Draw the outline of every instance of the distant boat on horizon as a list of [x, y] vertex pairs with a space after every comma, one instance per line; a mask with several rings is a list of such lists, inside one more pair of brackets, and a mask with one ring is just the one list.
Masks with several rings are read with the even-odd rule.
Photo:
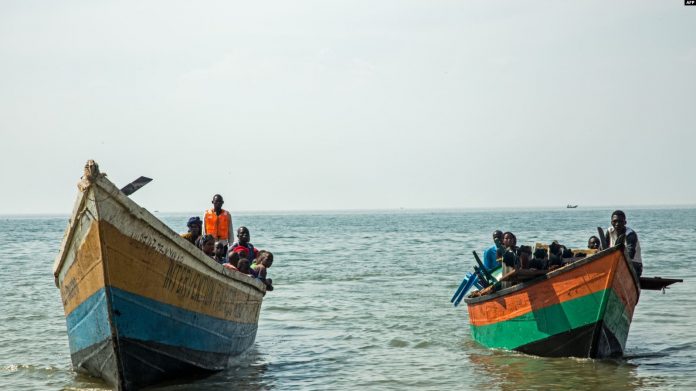
[[568, 204], [566, 207], [569, 208], [577, 208], [578, 206], [577, 204], [575, 205]]

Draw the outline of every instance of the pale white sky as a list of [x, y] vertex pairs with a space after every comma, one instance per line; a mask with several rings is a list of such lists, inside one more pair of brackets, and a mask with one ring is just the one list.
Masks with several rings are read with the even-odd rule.
[[0, 5], [0, 213], [70, 213], [84, 162], [93, 157], [117, 185], [124, 185], [142, 174], [155, 180], [132, 197], [149, 210], [187, 211], [207, 209], [213, 193], [222, 193], [231, 211], [272, 210], [563, 206], [569, 202], [584, 205], [696, 204], [696, 107], [696, 7], [685, 7], [682, 1], [378, 1], [117, 1], [4, 1]]

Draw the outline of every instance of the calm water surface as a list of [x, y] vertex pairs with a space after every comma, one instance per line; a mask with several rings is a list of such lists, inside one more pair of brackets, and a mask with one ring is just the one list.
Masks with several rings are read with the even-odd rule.
[[[561, 209], [524, 211], [402, 212], [295, 214], [235, 214], [235, 224], [249, 226], [255, 246], [272, 250], [277, 257], [271, 272], [277, 290], [268, 293], [263, 305], [256, 344], [226, 371], [201, 380], [185, 380], [157, 388], [164, 390], [311, 390], [344, 389], [427, 390], [470, 389], [475, 390], [560, 389], [591, 390], [696, 389], [696, 273], [693, 245], [696, 241], [696, 209], [626, 209], [630, 226], [640, 234], [646, 275], [679, 276], [687, 281], [663, 293], [644, 291], [634, 316], [624, 359], [612, 361], [538, 358], [510, 352], [488, 350], [474, 343], [470, 336], [465, 305], [453, 309], [449, 300], [465, 272], [474, 264], [470, 251], [483, 249], [489, 244], [491, 231], [498, 228], [515, 232], [521, 245], [556, 239], [572, 247], [583, 245], [598, 225], [607, 227], [611, 210]], [[67, 221], [67, 217], [0, 217], [0, 388], [11, 390], [99, 390], [108, 388], [99, 380], [75, 372], [71, 368], [64, 316], [58, 289], [53, 284], [52, 267]], [[187, 215], [158, 215], [174, 230], [184, 232]]]

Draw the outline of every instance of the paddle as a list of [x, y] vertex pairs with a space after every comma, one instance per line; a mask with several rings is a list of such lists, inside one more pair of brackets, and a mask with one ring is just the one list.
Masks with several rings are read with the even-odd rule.
[[468, 282], [472, 275], [471, 273], [467, 273], [465, 277], [459, 286], [455, 293], [451, 299], [451, 302], [454, 302]]
[[482, 272], [487, 282], [490, 284], [497, 282], [497, 280], [490, 274], [488, 270], [483, 264], [475, 250], [474, 252], [473, 250], [473, 254], [475, 258], [475, 259], [479, 266], [479, 269], [483, 271]]
[[601, 250], [604, 250], [608, 248], [609, 246], [606, 239], [603, 229], [601, 227], [597, 227], [598, 235], [599, 235], [600, 245]]
[[478, 275], [472, 275], [468, 280], [464, 290], [462, 290], [457, 298], [454, 302], [454, 306], [457, 307], [465, 296], [466, 294], [476, 282], [478, 278]]
[[147, 184], [152, 181], [152, 179], [147, 177], [141, 176], [140, 177], [123, 187], [121, 190], [126, 196], [128, 196], [132, 194]]

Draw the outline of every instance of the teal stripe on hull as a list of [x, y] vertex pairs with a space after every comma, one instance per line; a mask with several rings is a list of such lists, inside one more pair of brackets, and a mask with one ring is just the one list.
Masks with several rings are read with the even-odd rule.
[[110, 287], [114, 318], [114, 322], [120, 337], [151, 342], [174, 347], [179, 347], [204, 352], [231, 354], [236, 354], [248, 348], [254, 341], [258, 325], [230, 321], [187, 310], [157, 301], [116, 288]]
[[624, 305], [610, 288], [572, 300], [537, 310], [509, 320], [483, 326], [471, 326], [473, 338], [483, 345], [492, 348], [499, 348], [513, 350], [519, 347], [546, 339], [556, 335], [596, 323], [605, 318], [611, 331], [615, 333], [618, 339], [622, 341], [622, 348], [625, 343], [630, 322], [625, 315]]
[[610, 331], [620, 345], [622, 353], [624, 351], [629, 331], [631, 320], [623, 302], [619, 298], [612, 290], [608, 298], [603, 320], [604, 327]]
[[[234, 322], [179, 308], [121, 290], [117, 288], [109, 287], [113, 312], [113, 321], [119, 337], [152, 342], [175, 347], [180, 347], [197, 351], [228, 354], [237, 354], [248, 348], [254, 341], [258, 325]], [[83, 302], [66, 317], [71, 355], [86, 348], [102, 343], [111, 337], [111, 326], [109, 320], [109, 309], [106, 294], [106, 290], [102, 288]]]
[[69, 343], [71, 353], [75, 353], [90, 346], [100, 343], [111, 337], [111, 330], [108, 318], [108, 308], [105, 290], [102, 288], [85, 300], [66, 317]]

